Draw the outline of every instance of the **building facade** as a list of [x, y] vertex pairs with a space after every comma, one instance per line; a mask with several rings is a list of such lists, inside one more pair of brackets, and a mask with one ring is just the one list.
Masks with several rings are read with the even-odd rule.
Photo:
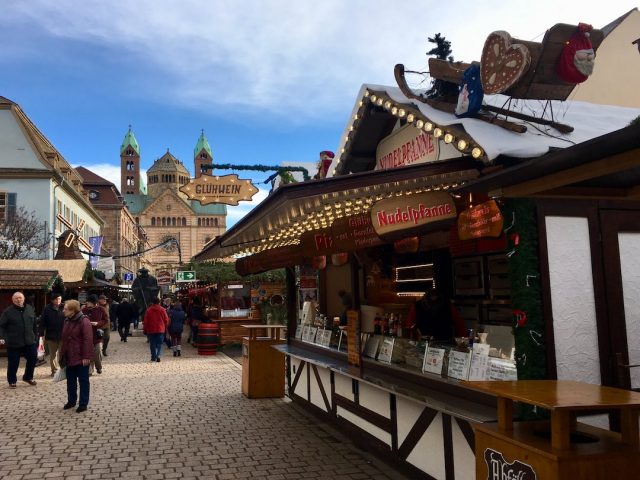
[[81, 240], [81, 249], [86, 251], [89, 237], [99, 235], [104, 222], [98, 213], [92, 206], [82, 186], [82, 178], [27, 116], [16, 103], [0, 96], [0, 222], [4, 222], [11, 215], [22, 207], [41, 223], [43, 241], [47, 241], [46, 247], [32, 252], [30, 258], [53, 259], [57, 246], [57, 238], [67, 229], [75, 230]]
[[[143, 184], [140, 178], [140, 147], [134, 133], [129, 129], [120, 148], [121, 168], [121, 190], [127, 207], [137, 224], [146, 232], [149, 247], [163, 245], [150, 251], [144, 256], [149, 263], [151, 272], [156, 275], [162, 272], [168, 272], [172, 275], [181, 268], [180, 264], [190, 261], [191, 257], [200, 251], [205, 244], [226, 231], [226, 205], [214, 204], [203, 206], [198, 202], [189, 199], [178, 189], [190, 181], [191, 177], [190, 173], [183, 163], [168, 151], [161, 157], [156, 159], [146, 174], [147, 193], [143, 191]], [[213, 157], [210, 145], [203, 131], [198, 140], [194, 152], [194, 175], [198, 177], [212, 164]]]
[[130, 278], [134, 277], [137, 271], [144, 265], [144, 255], [131, 255], [136, 252], [143, 251], [146, 247], [146, 235], [143, 228], [137, 224], [135, 219], [131, 214], [125, 204], [122, 196], [114, 184], [84, 167], [77, 167], [77, 171], [83, 177], [83, 187], [88, 193], [88, 197], [94, 208], [101, 216], [105, 222], [103, 230], [102, 253], [111, 255], [115, 257], [115, 273], [122, 284], [126, 274], [131, 274]]

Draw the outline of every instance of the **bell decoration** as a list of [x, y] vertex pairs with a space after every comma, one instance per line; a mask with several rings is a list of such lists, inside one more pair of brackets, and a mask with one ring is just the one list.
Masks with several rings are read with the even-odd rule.
[[332, 254], [331, 259], [332, 265], [337, 266], [341, 266], [347, 263], [349, 259], [349, 257], [348, 253], [339, 253], [335, 254]]

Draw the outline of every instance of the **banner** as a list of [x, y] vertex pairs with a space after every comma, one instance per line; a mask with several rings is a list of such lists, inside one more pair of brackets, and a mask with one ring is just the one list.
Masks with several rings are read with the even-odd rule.
[[[104, 236], [96, 236], [92, 237], [89, 237], [89, 243], [91, 247], [91, 253], [100, 254], [101, 252], [101, 248], [103, 241]], [[90, 264], [92, 269], [97, 269], [99, 257], [95, 256], [90, 256]]]
[[114, 277], [115, 273], [115, 260], [111, 257], [99, 257], [97, 263], [96, 270], [103, 272], [106, 280], [110, 280]]

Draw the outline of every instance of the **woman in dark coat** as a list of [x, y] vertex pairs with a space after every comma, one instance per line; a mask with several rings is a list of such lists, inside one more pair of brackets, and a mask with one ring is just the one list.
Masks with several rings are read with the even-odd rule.
[[169, 332], [171, 339], [172, 348], [173, 352], [173, 356], [181, 356], [181, 340], [186, 318], [186, 314], [183, 310], [180, 302], [176, 301], [173, 306], [169, 311], [170, 322], [169, 327]]
[[68, 400], [63, 409], [69, 409], [75, 407], [78, 397], [78, 383], [80, 392], [79, 402], [76, 412], [80, 413], [86, 411], [89, 400], [90, 387], [89, 382], [89, 366], [93, 356], [93, 343], [94, 335], [90, 320], [81, 311], [79, 302], [75, 300], [67, 300], [64, 306], [63, 312], [66, 318], [62, 332], [60, 351], [61, 364], [66, 367]]

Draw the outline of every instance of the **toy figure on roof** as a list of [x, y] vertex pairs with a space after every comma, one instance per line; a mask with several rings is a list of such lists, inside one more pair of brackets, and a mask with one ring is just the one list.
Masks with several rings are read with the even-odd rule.
[[135, 298], [136, 305], [138, 309], [139, 315], [144, 316], [146, 309], [150, 306], [153, 298], [157, 298], [160, 290], [157, 280], [154, 276], [149, 275], [149, 270], [143, 267], [144, 268], [139, 269], [137, 276], [132, 285], [132, 291]]

